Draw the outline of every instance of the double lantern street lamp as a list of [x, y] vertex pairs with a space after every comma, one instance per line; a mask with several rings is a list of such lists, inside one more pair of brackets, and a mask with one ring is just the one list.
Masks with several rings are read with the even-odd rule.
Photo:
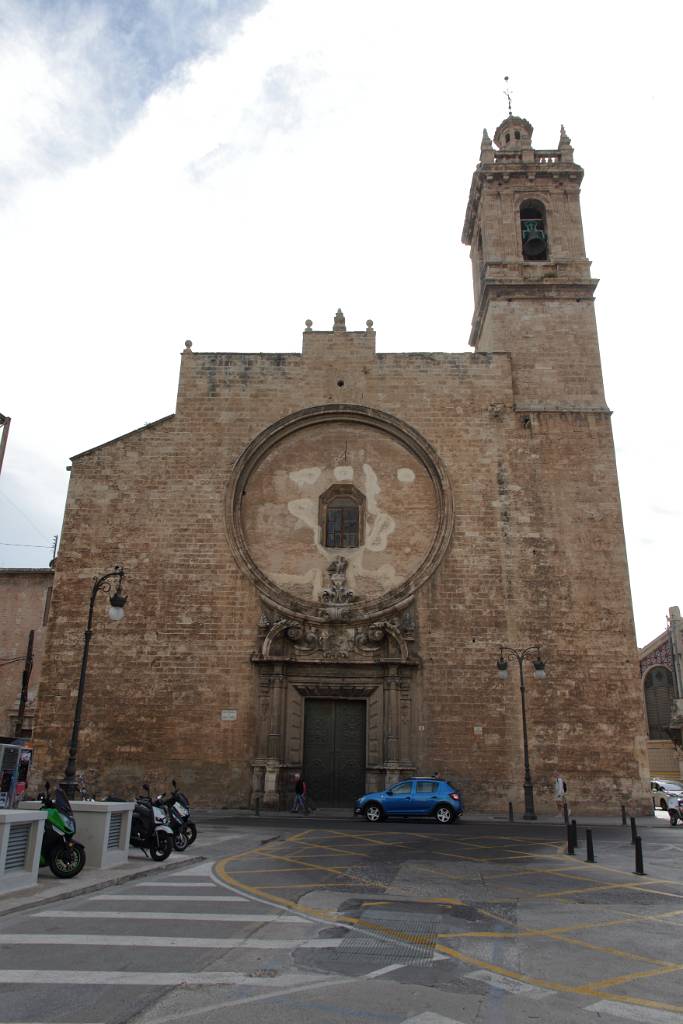
[[497, 665], [499, 676], [502, 680], [508, 679], [508, 661], [504, 655], [511, 655], [517, 660], [519, 668], [523, 734], [524, 760], [524, 799], [525, 807], [523, 818], [527, 820], [537, 820], [534, 806], [533, 785], [530, 771], [525, 699], [524, 666], [525, 660], [531, 662], [534, 670], [533, 674], [536, 679], [545, 679], [545, 664], [541, 658], [539, 645], [533, 645], [522, 650], [501, 646]]
[[[110, 594], [109, 618], [119, 622], [124, 616], [124, 607], [128, 598], [123, 594], [124, 569], [117, 565], [113, 571], [95, 579], [91, 594], [87, 624], [85, 633], [78, 692], [69, 749], [69, 755], [64, 778], [61, 786], [70, 800], [74, 797], [76, 789], [76, 758], [83, 700], [84, 696], [89, 647], [92, 634], [93, 615], [96, 598], [100, 591]], [[111, 593], [114, 578], [118, 580], [115, 591]]]

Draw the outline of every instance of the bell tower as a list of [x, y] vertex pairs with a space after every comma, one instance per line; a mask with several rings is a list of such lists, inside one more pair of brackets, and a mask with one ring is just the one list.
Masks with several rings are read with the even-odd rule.
[[583, 170], [574, 160], [572, 144], [562, 125], [557, 149], [535, 150], [532, 145], [533, 127], [526, 119], [511, 114], [496, 128], [493, 143], [484, 129], [480, 157], [473, 177], [461, 241], [470, 246], [475, 303], [470, 342], [477, 353], [508, 352], [511, 357], [515, 406], [520, 409], [537, 410], [606, 411], [593, 303], [597, 281], [591, 278], [590, 263], [585, 253], [579, 196]]

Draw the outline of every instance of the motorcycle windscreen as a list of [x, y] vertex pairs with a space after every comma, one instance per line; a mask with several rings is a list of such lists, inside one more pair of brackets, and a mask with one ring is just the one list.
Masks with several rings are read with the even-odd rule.
[[62, 789], [59, 786], [56, 791], [55, 800], [54, 799], [55, 806], [59, 812], [69, 817], [73, 817], [73, 811], [66, 795]]

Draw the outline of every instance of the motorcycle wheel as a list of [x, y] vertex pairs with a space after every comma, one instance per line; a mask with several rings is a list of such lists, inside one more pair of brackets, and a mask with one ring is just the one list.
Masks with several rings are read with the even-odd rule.
[[156, 834], [149, 849], [150, 857], [156, 861], [162, 861], [168, 858], [173, 850], [173, 837], [166, 832], [161, 832]]
[[184, 829], [183, 827], [173, 832], [173, 843], [174, 849], [178, 852], [183, 852], [189, 845], [189, 841]]
[[197, 836], [197, 829], [194, 823], [190, 822], [190, 823], [184, 825], [183, 830], [187, 838], [188, 845], [191, 845], [195, 840]]
[[85, 850], [78, 846], [69, 847], [58, 845], [52, 848], [48, 857], [48, 865], [53, 874], [59, 878], [71, 878], [76, 876], [84, 867], [86, 860]]

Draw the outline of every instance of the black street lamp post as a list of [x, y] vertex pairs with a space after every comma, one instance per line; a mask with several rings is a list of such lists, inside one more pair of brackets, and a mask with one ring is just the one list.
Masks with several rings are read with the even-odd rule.
[[109, 599], [110, 603], [109, 616], [116, 622], [124, 617], [124, 608], [127, 598], [122, 592], [124, 569], [117, 565], [113, 571], [95, 579], [91, 594], [87, 625], [84, 635], [84, 642], [78, 691], [69, 750], [69, 755], [62, 787], [69, 799], [73, 799], [76, 789], [76, 758], [82, 709], [85, 687], [89, 647], [92, 634], [92, 627], [94, 608], [97, 595], [100, 591], [110, 594], [113, 579], [119, 579], [116, 589]]
[[503, 654], [513, 655], [519, 666], [523, 735], [524, 761], [524, 796], [525, 808], [523, 816], [524, 820], [536, 820], [537, 816], [535, 812], [534, 804], [533, 785], [530, 771], [525, 699], [524, 666], [524, 660], [530, 661], [534, 668], [534, 678], [545, 679], [545, 665], [541, 658], [539, 645], [533, 645], [522, 650], [501, 646], [497, 666], [500, 679], [508, 679], [508, 663]]

